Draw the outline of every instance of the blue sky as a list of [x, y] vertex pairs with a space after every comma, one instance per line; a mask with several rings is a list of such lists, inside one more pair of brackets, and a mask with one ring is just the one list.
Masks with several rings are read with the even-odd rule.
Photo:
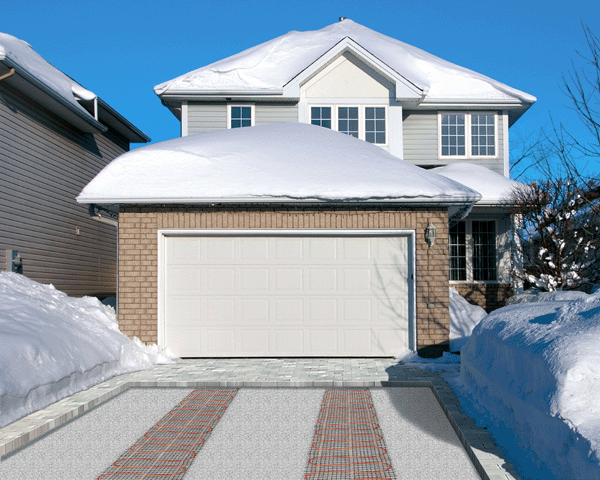
[[0, 18], [0, 31], [11, 34], [30, 43], [38, 53], [84, 86], [97, 94], [156, 142], [179, 136], [179, 122], [161, 103], [153, 91], [153, 86], [293, 30], [316, 30], [336, 22], [341, 15], [367, 27], [420, 48], [451, 62], [472, 69], [537, 97], [538, 101], [511, 129], [512, 149], [549, 122], [549, 113], [577, 132], [580, 128], [561, 89], [562, 75], [567, 73], [578, 52], [587, 53], [581, 22], [585, 22], [600, 36], [600, 0], [549, 1], [505, 0], [500, 2], [472, 1], [405, 0], [401, 1], [343, 1], [333, 0], [284, 2], [247, 0], [241, 1], [129, 1], [3, 0]]

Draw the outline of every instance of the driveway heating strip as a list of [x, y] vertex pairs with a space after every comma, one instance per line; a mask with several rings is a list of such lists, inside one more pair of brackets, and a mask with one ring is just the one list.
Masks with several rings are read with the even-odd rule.
[[306, 472], [305, 480], [393, 480], [397, 478], [392, 468], [375, 411], [368, 388], [326, 389], [317, 423]]
[[194, 390], [132, 446], [126, 451], [107, 469], [99, 476], [97, 480], [146, 478], [159, 477], [171, 480], [181, 480], [195, 457], [235, 396], [239, 389], [206, 389]]

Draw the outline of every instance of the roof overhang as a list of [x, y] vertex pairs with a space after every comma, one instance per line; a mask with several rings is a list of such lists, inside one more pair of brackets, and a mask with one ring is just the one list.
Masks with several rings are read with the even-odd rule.
[[107, 131], [107, 127], [103, 125], [86, 111], [82, 107], [81, 109], [66, 100], [60, 94], [31, 74], [9, 58], [0, 53], [0, 75], [7, 73], [11, 68], [15, 68], [15, 73], [1, 81], [9, 85], [65, 120], [80, 130], [87, 133], [101, 133]]
[[[146, 143], [151, 139], [100, 98], [98, 96], [93, 100], [78, 99], [81, 108], [65, 99], [61, 94], [53, 90], [50, 86], [43, 82], [6, 56], [0, 50], [0, 77], [14, 69], [14, 74], [8, 75], [1, 82], [5, 83], [66, 121], [81, 131], [87, 133], [103, 133], [108, 130], [107, 125], [114, 129], [132, 143]], [[94, 101], [97, 101], [98, 119], [94, 114]]]
[[509, 117], [509, 126], [511, 126], [532, 106], [534, 102], [524, 102], [517, 99], [512, 100], [508, 99], [471, 99], [467, 102], [456, 99], [433, 99], [429, 100], [425, 99], [419, 105], [419, 110], [471, 110], [475, 109], [480, 110], [507, 110]]

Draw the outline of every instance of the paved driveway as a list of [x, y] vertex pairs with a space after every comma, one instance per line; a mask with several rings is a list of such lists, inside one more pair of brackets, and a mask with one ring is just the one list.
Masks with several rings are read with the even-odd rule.
[[[486, 471], [490, 478], [516, 478], [484, 430], [478, 429], [471, 420], [459, 411], [458, 402], [445, 382], [436, 374], [419, 368], [396, 364], [390, 359], [223, 359], [219, 360], [183, 360], [174, 365], [164, 365], [151, 370], [117, 377], [62, 401], [0, 430], [0, 454], [5, 451], [0, 467], [0, 478], [39, 479], [96, 478], [151, 427], [194, 389], [211, 386], [240, 387], [239, 392], [186, 474], [185, 479], [218, 478], [269, 479], [304, 478], [320, 405], [325, 390], [332, 387], [351, 386], [369, 387], [394, 470], [398, 478], [460, 479], [480, 478], [476, 471]], [[32, 442], [26, 442], [26, 434], [34, 438], [55, 424], [65, 424]], [[66, 419], [98, 403], [88, 413], [66, 423]], [[15, 449], [19, 442], [26, 443], [25, 447]]]

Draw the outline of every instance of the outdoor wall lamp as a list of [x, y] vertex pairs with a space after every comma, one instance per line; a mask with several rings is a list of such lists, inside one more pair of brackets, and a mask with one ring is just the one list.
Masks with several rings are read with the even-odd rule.
[[7, 250], [7, 270], [11, 272], [22, 273], [23, 269], [22, 259], [17, 250]]
[[433, 246], [435, 242], [436, 236], [436, 229], [434, 225], [430, 222], [425, 231], [425, 240], [429, 247]]

